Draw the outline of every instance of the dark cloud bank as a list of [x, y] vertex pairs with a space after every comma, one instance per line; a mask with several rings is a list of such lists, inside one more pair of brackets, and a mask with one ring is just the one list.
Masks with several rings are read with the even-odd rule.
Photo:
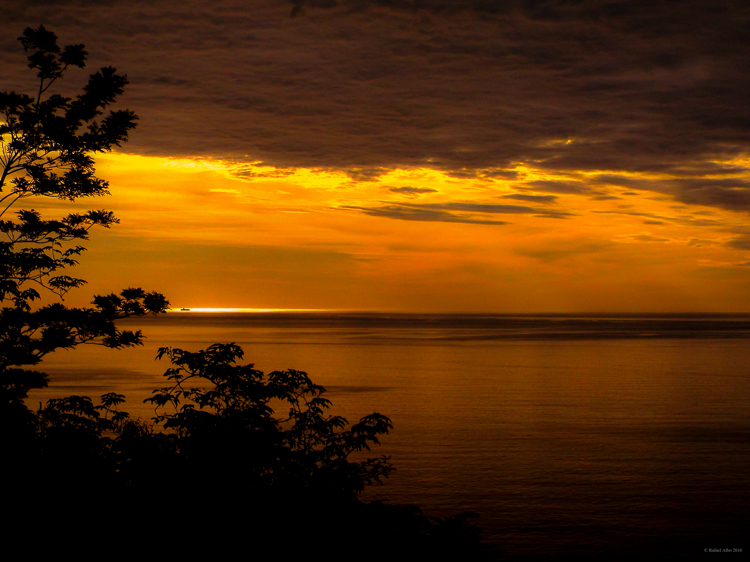
[[[357, 0], [169, 2], [165, 0], [58, 1], [19, 3], [5, 10], [2, 23], [1, 89], [21, 88], [23, 59], [15, 39], [25, 27], [42, 23], [59, 34], [62, 43], [84, 42], [92, 54], [91, 67], [111, 63], [128, 73], [131, 83], [126, 102], [143, 120], [128, 149], [154, 155], [214, 157], [271, 164], [349, 170], [354, 177], [366, 179], [388, 168], [429, 166], [472, 178], [492, 169], [497, 176], [522, 161], [551, 171], [608, 170], [611, 175], [598, 181], [635, 189], [657, 190], [686, 203], [750, 211], [748, 181], [705, 181], [706, 174], [749, 176], [746, 170], [711, 163], [747, 153], [750, 145], [750, 4], [745, 0], [662, 2], [614, 1], [567, 2], [559, 1]], [[597, 194], [595, 185], [569, 184], [527, 186], [531, 192]], [[619, 173], [644, 171], [674, 174], [672, 182], [639, 183]], [[413, 220], [451, 210], [401, 207], [395, 213], [409, 213]]]

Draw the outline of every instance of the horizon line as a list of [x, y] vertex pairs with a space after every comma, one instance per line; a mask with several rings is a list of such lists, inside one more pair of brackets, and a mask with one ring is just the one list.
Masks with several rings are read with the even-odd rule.
[[509, 312], [491, 311], [423, 311], [362, 309], [314, 308], [256, 308], [234, 307], [170, 307], [165, 312], [222, 313], [356, 313], [389, 314], [464, 315], [593, 315], [599, 316], [606, 315], [620, 316], [633, 315], [749, 315], [750, 311], [735, 311], [731, 312], [719, 311], [587, 311], [539, 311], [533, 312], [513, 311]]

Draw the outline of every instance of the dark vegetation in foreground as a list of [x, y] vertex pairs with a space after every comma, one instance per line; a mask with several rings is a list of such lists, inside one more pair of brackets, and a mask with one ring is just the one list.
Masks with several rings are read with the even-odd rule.
[[[236, 364], [243, 351], [233, 344], [217, 344], [195, 354], [176, 349], [160, 349], [174, 364], [165, 374], [169, 385], [154, 391], [151, 401], [159, 413], [152, 423], [131, 419], [118, 408], [125, 397], [112, 393], [103, 395], [98, 406], [82, 395], [52, 400], [35, 413], [23, 405], [28, 384], [3, 385], [4, 448], [13, 471], [4, 480], [12, 483], [18, 512], [32, 517], [42, 511], [55, 531], [65, 534], [83, 531], [107, 535], [107, 529], [127, 530], [131, 542], [153, 536], [147, 529], [170, 533], [195, 525], [198, 535], [180, 548], [191, 550], [214, 544], [216, 535], [223, 537], [227, 548], [248, 541], [295, 550], [311, 541], [325, 543], [330, 550], [358, 548], [382, 552], [391, 551], [481, 553], [478, 531], [471, 523], [471, 513], [440, 519], [424, 517], [417, 507], [360, 502], [357, 495], [368, 485], [381, 482], [393, 468], [385, 456], [351, 460], [350, 455], [367, 450], [392, 428], [389, 418], [374, 412], [348, 428], [346, 419], [328, 414], [330, 403], [304, 372], [289, 370], [265, 374], [249, 365]], [[276, 417], [272, 405], [287, 414]]]
[[119, 221], [109, 212], [98, 209], [50, 220], [35, 210], [19, 210], [12, 221], [4, 216], [18, 200], [45, 197], [70, 201], [107, 193], [107, 182], [95, 176], [93, 154], [108, 151], [126, 141], [138, 118], [129, 110], [103, 112], [122, 92], [128, 80], [109, 66], [92, 75], [82, 94], [73, 99], [48, 92], [69, 67], [84, 67], [87, 54], [82, 44], [59, 48], [55, 34], [41, 27], [26, 30], [20, 40], [40, 81], [35, 96], [0, 92], [0, 235], [0, 301], [0, 439], [4, 537], [18, 546], [62, 548], [71, 543], [83, 548], [101, 547], [98, 556], [112, 555], [128, 545], [158, 553], [209, 554], [241, 548], [245, 554], [268, 546], [281, 556], [290, 552], [346, 552], [358, 557], [392, 553], [480, 555], [481, 547], [472, 514], [427, 519], [416, 507], [361, 502], [358, 497], [365, 487], [382, 481], [393, 470], [388, 457], [364, 457], [392, 427], [389, 418], [375, 412], [350, 427], [345, 419], [328, 414], [330, 403], [304, 372], [292, 370], [264, 373], [237, 362], [244, 355], [236, 344], [217, 344], [197, 353], [165, 348], [158, 354], [171, 360], [166, 385], [150, 397], [157, 414], [153, 421], [133, 420], [119, 408], [125, 397], [114, 393], [102, 395], [99, 405], [83, 395], [51, 400], [34, 412], [26, 406], [29, 391], [46, 387], [49, 377], [35, 368], [48, 353], [89, 343], [117, 349], [142, 344], [142, 333], [117, 329], [117, 319], [165, 312], [169, 304], [162, 294], [135, 289], [93, 298], [93, 308], [69, 308], [59, 302], [38, 307], [38, 287], [60, 297], [86, 282], [64, 274], [85, 249], [80, 244], [93, 226], [109, 227]]

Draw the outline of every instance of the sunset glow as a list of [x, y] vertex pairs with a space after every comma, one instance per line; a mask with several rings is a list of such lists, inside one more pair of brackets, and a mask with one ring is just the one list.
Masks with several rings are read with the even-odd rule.
[[[121, 218], [121, 225], [94, 238], [84, 266], [97, 269], [95, 290], [106, 291], [106, 282], [124, 274], [118, 257], [129, 251], [134, 257], [126, 263], [130, 275], [146, 286], [168, 286], [174, 307], [273, 309], [346, 309], [529, 312], [540, 311], [741, 311], [750, 308], [746, 285], [750, 278], [748, 251], [739, 243], [745, 222], [744, 213], [719, 208], [681, 203], [657, 186], [671, 181], [668, 176], [652, 174], [618, 175], [611, 171], [551, 173], [518, 164], [513, 170], [514, 178], [486, 176], [459, 178], [431, 169], [394, 169], [368, 181], [355, 181], [343, 173], [309, 169], [278, 169], [210, 160], [182, 160], [114, 154], [98, 158], [100, 171], [110, 180], [112, 195], [105, 204]], [[597, 179], [603, 177], [644, 187], [627, 188]], [[733, 161], [723, 165], [744, 166], [747, 162]]]

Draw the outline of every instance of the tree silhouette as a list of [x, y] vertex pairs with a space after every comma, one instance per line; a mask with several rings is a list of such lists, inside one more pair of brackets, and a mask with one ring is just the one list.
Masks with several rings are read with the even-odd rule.
[[107, 194], [108, 183], [95, 175], [93, 154], [110, 150], [126, 141], [137, 119], [133, 112], [126, 110], [104, 112], [123, 91], [128, 79], [109, 67], [92, 74], [82, 93], [74, 99], [53, 93], [51, 89], [70, 67], [84, 68], [87, 54], [83, 45], [69, 45], [60, 50], [55, 34], [41, 26], [35, 30], [28, 27], [19, 39], [28, 55], [29, 68], [37, 71], [39, 87], [33, 96], [11, 92], [0, 92], [0, 168], [0, 232], [5, 237], [0, 243], [0, 357], [0, 393], [5, 412], [23, 412], [21, 405], [29, 390], [46, 386], [47, 375], [27, 368], [38, 364], [49, 352], [91, 342], [114, 348], [138, 345], [142, 339], [140, 332], [120, 331], [114, 322], [121, 318], [165, 311], [168, 303], [161, 294], [130, 288], [117, 295], [95, 296], [92, 308], [69, 308], [58, 302], [34, 308], [42, 290], [62, 298], [69, 290], [82, 286], [86, 281], [68, 275], [66, 270], [77, 264], [77, 257], [86, 249], [79, 243], [88, 239], [90, 229], [96, 226], [109, 227], [118, 222], [111, 212], [99, 210], [68, 214], [60, 218], [45, 218], [32, 208], [16, 211], [14, 220], [7, 216], [12, 206], [22, 200], [41, 197], [72, 201], [82, 198]]
[[[222, 478], [234, 481], [235, 494], [243, 490], [279, 496], [324, 498], [333, 503], [354, 501], [365, 486], [382, 480], [393, 470], [386, 457], [353, 461], [349, 458], [352, 453], [370, 450], [370, 446], [379, 443], [378, 436], [392, 429], [390, 419], [378, 413], [369, 414], [347, 430], [347, 419], [327, 414], [331, 404], [323, 395], [326, 389], [313, 383], [306, 373], [297, 370], [275, 371], [267, 375], [249, 365], [235, 364], [243, 355], [242, 349], [234, 344], [214, 344], [204, 351], [192, 353], [177, 349], [161, 348], [158, 357], [168, 356], [174, 366], [165, 373], [170, 385], [157, 390], [146, 401], [155, 404], [158, 415], [154, 421], [175, 432], [184, 475], [188, 478]], [[272, 401], [276, 410], [288, 409], [287, 417], [275, 417]]]
[[[73, 99], [52, 92], [71, 67], [84, 68], [87, 54], [82, 45], [70, 45], [60, 50], [55, 34], [41, 26], [37, 29], [27, 28], [19, 39], [28, 55], [28, 67], [37, 72], [38, 87], [33, 95], [0, 92], [0, 322], [0, 445], [5, 460], [2, 465], [8, 505], [30, 493], [49, 499], [87, 481], [102, 482], [101, 475], [117, 468], [108, 452], [110, 438], [106, 434], [127, 416], [114, 410], [120, 398], [112, 394], [103, 396], [101, 406], [94, 406], [90, 398], [74, 396], [51, 401], [36, 414], [24, 404], [30, 390], [47, 387], [49, 377], [35, 368], [48, 353], [93, 342], [113, 349], [141, 344], [142, 333], [117, 329], [117, 319], [165, 311], [168, 304], [163, 295], [132, 287], [115, 294], [95, 297], [91, 308], [70, 308], [57, 300], [86, 282], [67, 274], [85, 248], [81, 244], [95, 225], [107, 228], [118, 222], [110, 211], [94, 210], [57, 217], [45, 216], [31, 208], [11, 212], [13, 205], [43, 197], [66, 201], [107, 194], [108, 183], [95, 175], [93, 155], [121, 145], [135, 126], [136, 116], [129, 110], [105, 111], [123, 91], [127, 78], [106, 67], [91, 75], [82, 93]], [[51, 304], [40, 305], [43, 294], [52, 299]]]

